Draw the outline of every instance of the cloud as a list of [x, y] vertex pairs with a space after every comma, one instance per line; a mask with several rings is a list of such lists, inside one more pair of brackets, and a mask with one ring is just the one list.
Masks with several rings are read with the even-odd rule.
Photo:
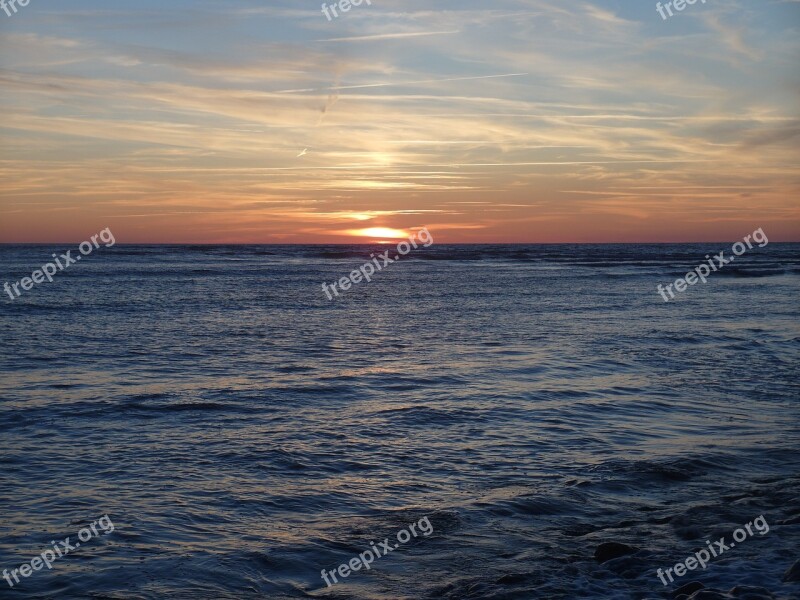
[[446, 35], [461, 33], [457, 30], [450, 31], [437, 31], [417, 32], [395, 33], [387, 33], [371, 35], [334, 38], [315, 40], [317, 42], [350, 42], [379, 41], [393, 39], [402, 39], [418, 37]]

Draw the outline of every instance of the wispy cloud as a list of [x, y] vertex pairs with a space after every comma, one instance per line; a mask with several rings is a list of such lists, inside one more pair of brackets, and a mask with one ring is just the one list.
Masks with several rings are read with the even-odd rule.
[[460, 33], [459, 29], [450, 31], [430, 31], [416, 32], [394, 33], [387, 33], [371, 35], [355, 36], [314, 40], [317, 42], [351, 42], [374, 41], [432, 36], [447, 35]]

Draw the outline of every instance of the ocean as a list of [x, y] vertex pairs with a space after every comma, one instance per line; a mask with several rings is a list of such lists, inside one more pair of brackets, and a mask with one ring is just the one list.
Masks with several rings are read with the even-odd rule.
[[[800, 243], [758, 246], [666, 303], [656, 291], [731, 245], [435, 245], [417, 249], [329, 301], [321, 286], [344, 278], [389, 246], [105, 246], [13, 300], [4, 292], [0, 310], [0, 569], [11, 571], [95, 524], [95, 532], [50, 565], [0, 581], [1, 598], [192, 599], [619, 599], [670, 598], [685, 583], [695, 598], [799, 598], [800, 584], [785, 574], [800, 557], [800, 302]], [[0, 245], [4, 281], [16, 282], [72, 246]], [[675, 566], [722, 537], [730, 548], [681, 577]], [[393, 548], [364, 568], [338, 569], [387, 538]], [[762, 516], [770, 531], [755, 529], [734, 547], [733, 532]], [[411, 523], [419, 525], [406, 544], [394, 542]], [[665, 586], [656, 571], [672, 568]], [[433, 532], [418, 533], [426, 517]]]

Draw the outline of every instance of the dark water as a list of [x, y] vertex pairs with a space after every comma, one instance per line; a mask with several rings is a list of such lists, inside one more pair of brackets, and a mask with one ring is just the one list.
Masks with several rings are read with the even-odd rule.
[[[784, 572], [800, 557], [800, 385], [798, 381], [800, 245], [774, 244], [753, 250], [667, 305], [655, 291], [729, 244], [685, 246], [435, 246], [417, 251], [330, 302], [320, 288], [361, 266], [374, 247], [179, 246], [103, 248], [13, 302], [3, 295], [0, 352], [0, 569], [13, 569], [106, 513], [116, 527], [11, 588], [0, 578], [2, 598], [259, 598], [480, 599], [667, 598], [679, 585], [695, 580], [730, 597], [702, 591], [696, 598], [798, 598], [800, 583], [781, 583]], [[656, 572], [763, 514], [771, 531], [757, 534], [665, 588]], [[328, 589], [319, 575], [333, 568], [426, 515], [434, 529]], [[45, 262], [57, 248], [1, 246], [3, 281], [15, 282]], [[639, 551], [600, 565], [593, 554], [601, 542], [627, 543]]]

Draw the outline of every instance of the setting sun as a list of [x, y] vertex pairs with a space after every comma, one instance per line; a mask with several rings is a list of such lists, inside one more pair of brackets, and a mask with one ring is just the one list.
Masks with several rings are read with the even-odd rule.
[[399, 239], [409, 237], [409, 233], [403, 230], [383, 227], [374, 227], [358, 230], [352, 230], [348, 231], [349, 236], [350, 235], [361, 237]]

